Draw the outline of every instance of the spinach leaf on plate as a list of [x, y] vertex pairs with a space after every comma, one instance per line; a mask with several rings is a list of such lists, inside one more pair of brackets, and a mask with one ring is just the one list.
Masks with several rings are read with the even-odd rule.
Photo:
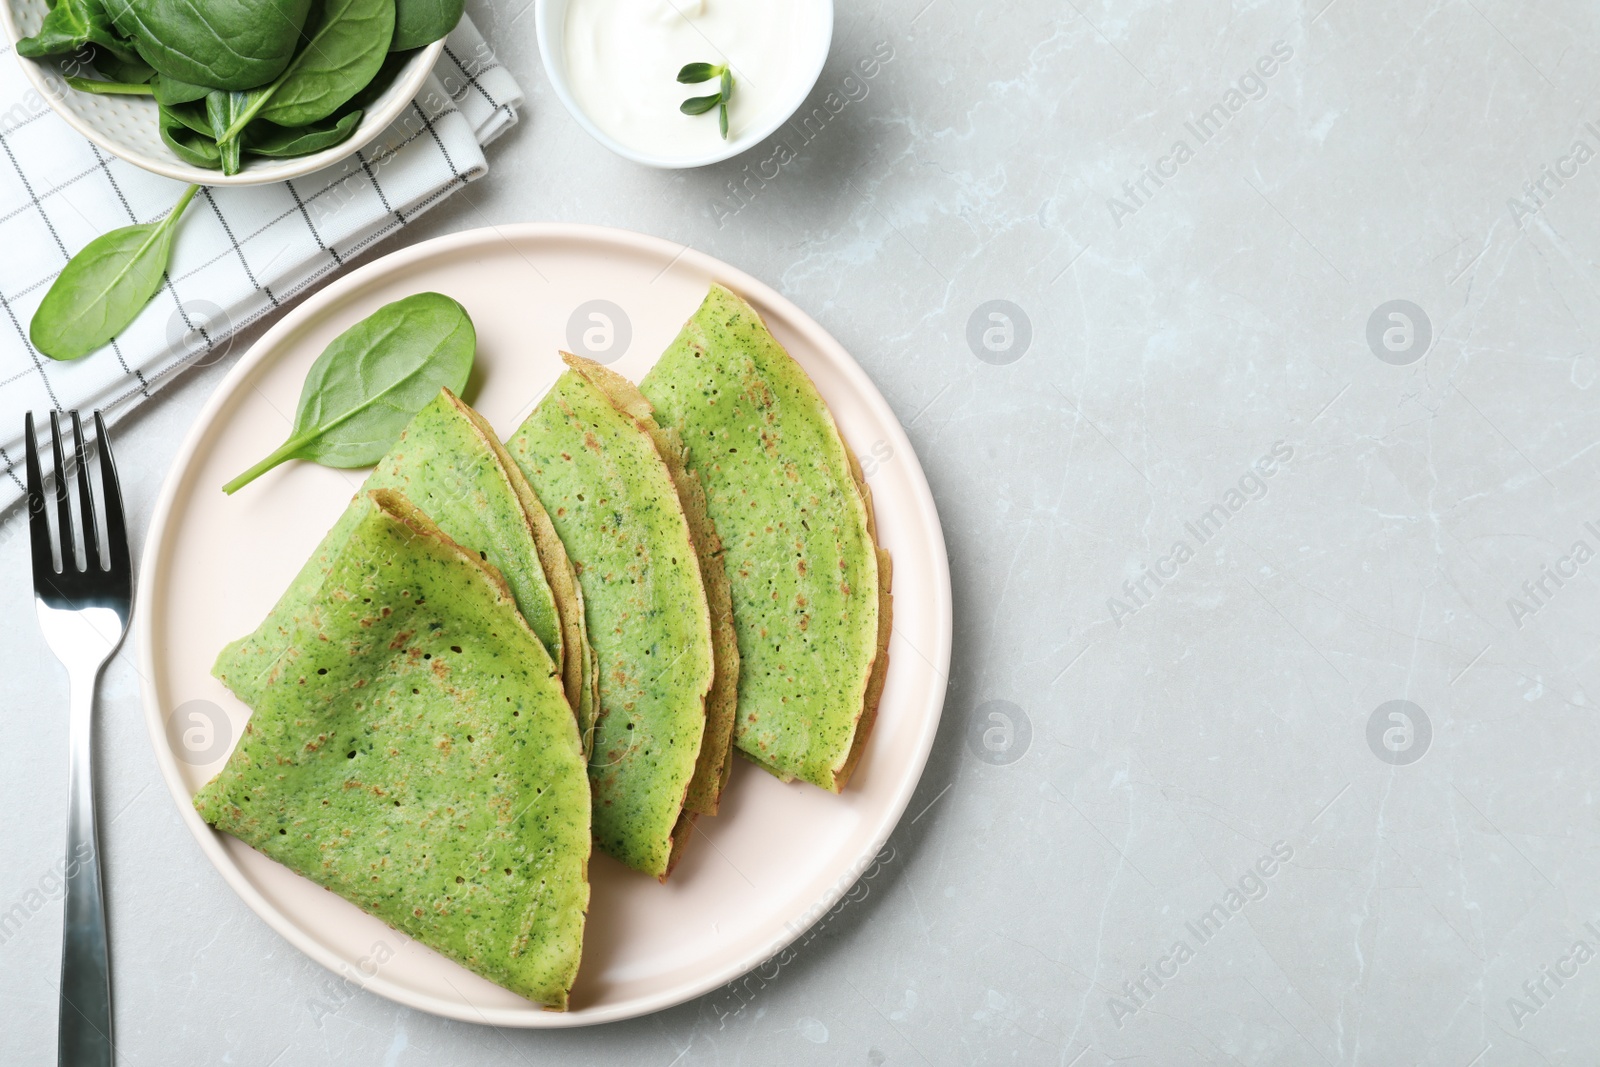
[[341, 469], [375, 464], [395, 442], [409, 421], [445, 387], [461, 393], [471, 370], [475, 353], [476, 332], [466, 310], [452, 298], [427, 291], [386, 305], [334, 338], [307, 373], [290, 436], [276, 451], [222, 487], [229, 495], [287, 459], [298, 458]]
[[164, 105], [176, 105], [204, 99], [210, 90], [205, 86], [158, 74], [152, 80], [155, 98], [158, 103]]
[[298, 49], [312, 0], [105, 0], [117, 31], [136, 40], [139, 56], [160, 74], [217, 89], [246, 90], [269, 84], [285, 70]]
[[192, 165], [210, 169], [220, 169], [222, 165], [220, 150], [210, 135], [210, 129], [202, 111], [196, 116], [196, 103], [158, 107], [158, 128], [161, 139], [181, 160]]
[[464, 0], [396, 0], [396, 16], [394, 37], [390, 46], [395, 52], [424, 46], [447, 35], [455, 28], [463, 12]]
[[93, 240], [68, 262], [45, 296], [30, 322], [29, 337], [35, 348], [52, 359], [75, 360], [103, 346], [130, 324], [159, 288], [168, 266], [177, 222], [200, 187], [190, 185], [177, 204], [162, 220], [115, 229]]
[[132, 83], [111, 81], [73, 76], [66, 76], [65, 80], [69, 86], [80, 91], [101, 95], [141, 95], [148, 96], [153, 94], [153, 87], [146, 83]]
[[155, 76], [154, 70], [137, 57], [130, 41], [127, 56], [118, 54], [103, 46], [96, 45], [91, 63], [95, 71], [110, 81], [133, 84], [150, 83]]
[[118, 34], [110, 16], [99, 0], [59, 0], [56, 6], [47, 13], [37, 34], [18, 40], [15, 47], [18, 54], [30, 58], [69, 55], [91, 44], [130, 61], [136, 61], [138, 57], [132, 45]]
[[211, 130], [204, 100], [177, 105], [163, 106], [160, 110], [191, 131], [210, 137]]
[[381, 68], [394, 32], [395, 0], [321, 0], [307, 25], [307, 41], [288, 66], [270, 85], [255, 91], [236, 123], [217, 140], [226, 141], [236, 137], [250, 121], [258, 117], [285, 126], [303, 126], [327, 117], [367, 85]]
[[371, 106], [392, 86], [405, 66], [416, 54], [414, 50], [405, 52], [389, 52], [377, 74], [360, 90], [345, 103], [337, 114], [341, 115], [352, 110], [370, 110]]
[[248, 94], [236, 91], [213, 90], [207, 96], [205, 102], [206, 116], [212, 138], [218, 145], [221, 169], [225, 175], [237, 174], [241, 168], [241, 141], [236, 137], [224, 141], [223, 133], [232, 127], [247, 106]]
[[320, 151], [338, 144], [349, 138], [360, 123], [363, 112], [356, 110], [303, 127], [289, 128], [259, 120], [251, 123], [237, 140], [243, 143], [244, 150], [252, 155], [280, 158], [295, 157]]

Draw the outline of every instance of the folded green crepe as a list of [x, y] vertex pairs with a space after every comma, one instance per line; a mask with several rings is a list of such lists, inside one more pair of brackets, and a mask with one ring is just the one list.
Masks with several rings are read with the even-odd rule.
[[596, 846], [633, 868], [664, 879], [690, 827], [679, 824], [706, 730], [705, 702], [715, 670], [711, 621], [696, 550], [671, 474], [646, 427], [618, 407], [592, 379], [601, 378], [599, 365], [567, 356], [570, 366], [506, 445], [539, 496], [578, 571], [592, 648], [598, 665], [600, 710], [589, 768], [592, 789]]
[[579, 964], [588, 891], [590, 797], [579, 735], [554, 664], [519, 612], [504, 578], [477, 553], [453, 542], [400, 494], [382, 489], [359, 499], [349, 535], [330, 556], [321, 582], [283, 634], [297, 652], [245, 697], [254, 712], [225, 768], [194, 797], [195, 807], [206, 821], [486, 978], [549, 1008], [563, 1010]]
[[640, 386], [662, 424], [677, 431], [705, 491], [708, 509], [723, 543], [741, 664], [734, 743], [745, 754], [786, 781], [796, 777], [836, 792], [845, 787], [873, 722], [886, 668], [891, 616], [889, 559], [878, 547], [872, 506], [857, 464], [816, 387], [743, 299], [714, 284], [705, 300]]
[[[739, 670], [737, 640], [732, 621], [731, 594], [722, 558], [722, 545], [708, 514], [705, 493], [696, 476], [687, 467], [684, 446], [676, 433], [659, 425], [647, 400], [632, 382], [602, 366], [576, 357], [569, 357], [577, 372], [648, 433], [671, 476], [695, 548], [710, 617], [714, 668], [713, 684], [705, 699], [706, 730], [684, 803], [686, 818], [717, 813], [721, 793], [731, 774], [731, 752]], [[690, 837], [688, 824], [681, 822], [674, 834], [674, 852], [668, 866], [669, 872]]]
[[284, 638], [320, 585], [327, 568], [365, 512], [364, 493], [393, 487], [407, 496], [453, 539], [475, 550], [505, 576], [521, 613], [562, 673], [565, 689], [587, 743], [593, 732], [593, 678], [586, 680], [581, 596], [570, 561], [541, 505], [487, 422], [447, 389], [413, 418], [398, 442], [369, 475], [355, 501], [338, 520], [257, 631], [225, 648], [212, 672], [243, 698], [281, 672], [298, 670], [294, 661], [301, 651]]

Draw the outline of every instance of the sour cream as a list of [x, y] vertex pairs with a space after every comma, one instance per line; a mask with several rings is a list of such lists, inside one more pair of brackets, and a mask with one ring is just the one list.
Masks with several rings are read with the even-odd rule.
[[[664, 159], [692, 159], [710, 154], [746, 133], [782, 120], [775, 112], [794, 107], [811, 86], [798, 83], [815, 75], [814, 55], [818, 31], [817, 0], [570, 0], [565, 17], [564, 42], [567, 81], [580, 108], [601, 131], [635, 152]], [[729, 108], [729, 141], [721, 137], [716, 108], [700, 116], [683, 115], [678, 107], [685, 99], [717, 93], [717, 80], [687, 86], [676, 82], [677, 72], [691, 61], [731, 66], [735, 83]]]

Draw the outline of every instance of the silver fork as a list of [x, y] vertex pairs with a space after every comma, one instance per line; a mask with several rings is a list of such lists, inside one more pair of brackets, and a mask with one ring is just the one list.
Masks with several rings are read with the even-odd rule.
[[103, 420], [97, 410], [94, 417], [100, 464], [105, 531], [105, 562], [102, 557], [81, 421], [75, 410], [71, 412], [78, 505], [83, 531], [81, 564], [76, 549], [69, 483], [58, 413], [50, 413], [60, 569], [55, 566], [44, 482], [31, 412], [26, 417], [26, 456], [33, 579], [40, 625], [48, 645], [68, 671], [70, 682], [68, 835], [65, 872], [63, 949], [58, 1014], [58, 1067], [112, 1067], [112, 1014], [107, 929], [96, 822], [91, 749], [94, 695], [101, 668], [120, 645], [129, 621], [132, 598], [131, 565], [120, 490]]

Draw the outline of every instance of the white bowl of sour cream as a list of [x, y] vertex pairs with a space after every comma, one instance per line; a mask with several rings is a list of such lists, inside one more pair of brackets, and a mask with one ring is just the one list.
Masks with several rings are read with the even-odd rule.
[[[558, 97], [585, 130], [620, 156], [654, 167], [685, 168], [707, 165], [735, 156], [767, 138], [800, 107], [817, 82], [830, 49], [833, 25], [833, 0], [535, 0], [535, 19], [542, 61]], [[728, 106], [728, 138], [721, 137], [717, 107], [695, 117], [679, 111], [683, 100], [718, 93], [718, 81], [681, 85], [675, 78], [689, 62], [728, 66], [735, 82]]]

